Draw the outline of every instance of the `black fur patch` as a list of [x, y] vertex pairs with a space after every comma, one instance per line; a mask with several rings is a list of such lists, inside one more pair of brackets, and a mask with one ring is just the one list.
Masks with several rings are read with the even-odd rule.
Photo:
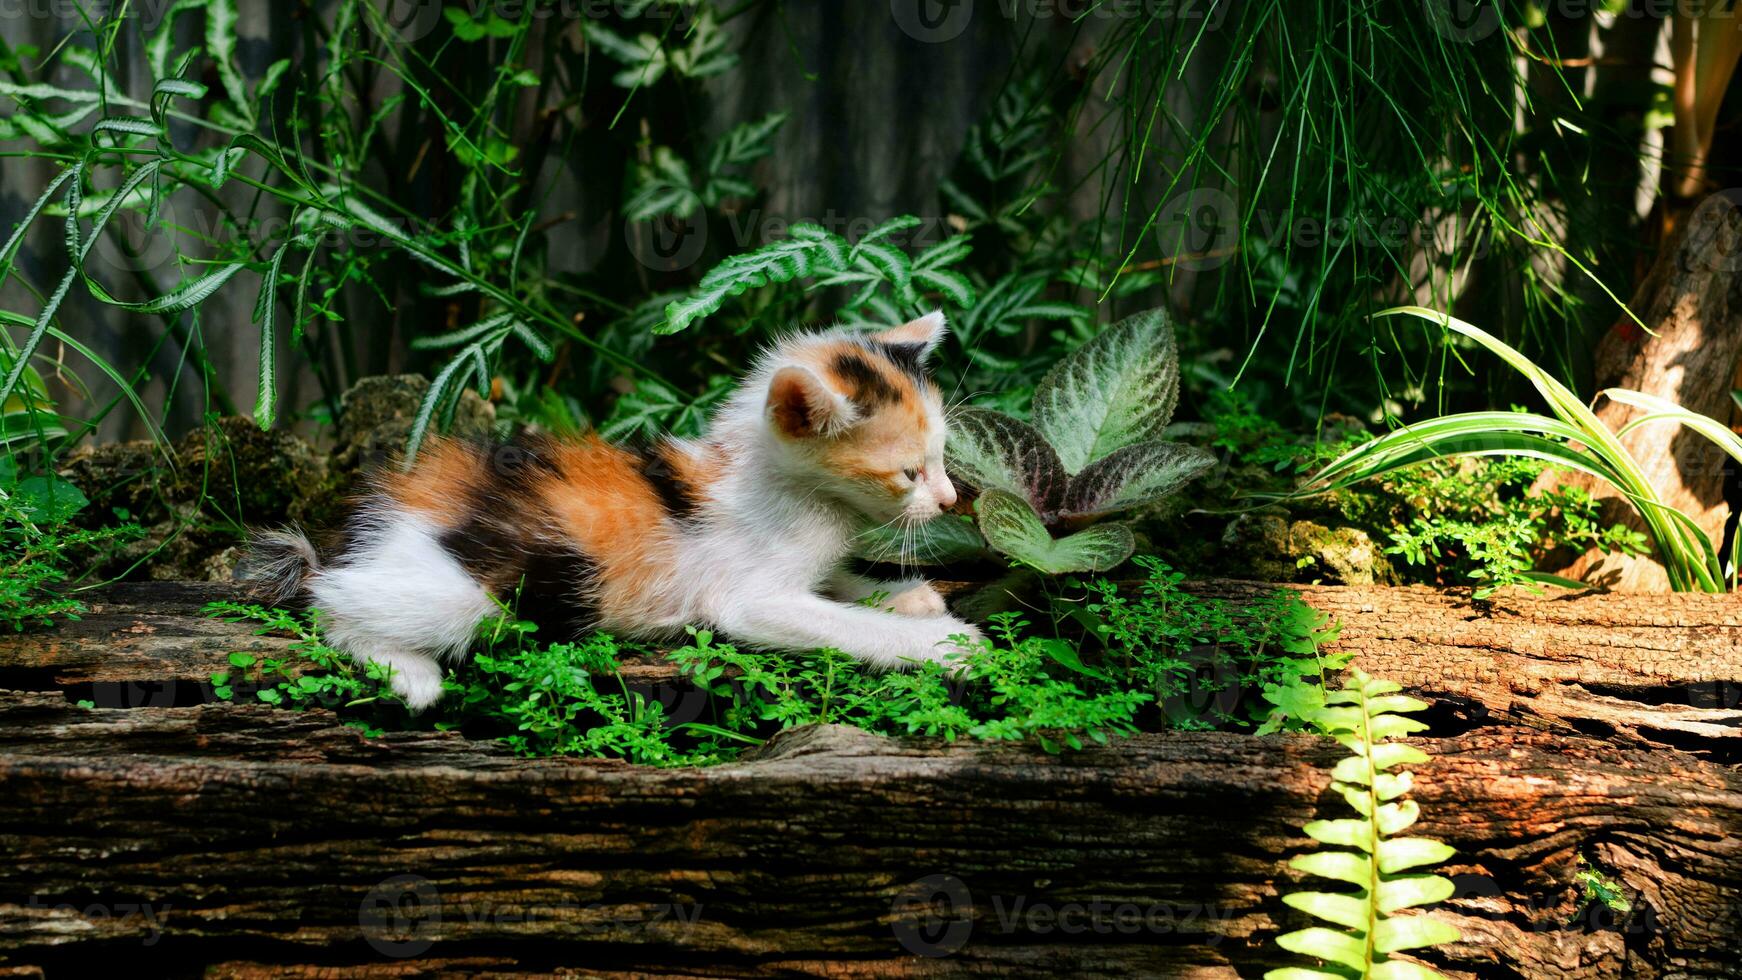
[[861, 355], [853, 353], [843, 353], [836, 356], [832, 364], [833, 371], [854, 389], [849, 399], [862, 408], [870, 409], [899, 400], [900, 392], [880, 372]]
[[465, 519], [442, 534], [438, 543], [497, 598], [509, 604], [520, 618], [540, 624], [539, 640], [548, 641], [571, 638], [586, 629], [596, 616], [585, 597], [595, 584], [598, 572], [594, 561], [577, 550], [548, 542], [534, 531], [542, 515], [529, 478], [537, 474], [558, 472], [544, 440], [532, 439], [479, 449], [488, 456], [483, 481], [467, 493]]
[[888, 343], [873, 341], [880, 354], [903, 371], [916, 378], [923, 378], [925, 374], [924, 360], [926, 345], [919, 343]]
[[497, 494], [487, 491], [475, 493], [469, 498], [467, 516], [460, 524], [444, 531], [439, 538], [440, 545], [461, 564], [469, 574], [493, 587], [506, 579], [517, 578], [530, 544], [525, 533], [517, 526], [510, 505]]
[[639, 460], [638, 472], [648, 483], [658, 497], [663, 507], [675, 520], [683, 521], [692, 517], [698, 507], [694, 489], [668, 462], [663, 444], [657, 444], [630, 447], [631, 452], [635, 453]]
[[563, 641], [577, 637], [592, 627], [596, 619], [596, 610], [586, 598], [597, 584], [598, 568], [590, 558], [573, 549], [545, 547], [526, 556], [521, 579], [508, 587], [502, 599], [514, 609], [518, 617], [538, 624], [540, 629], [535, 638], [543, 642]]

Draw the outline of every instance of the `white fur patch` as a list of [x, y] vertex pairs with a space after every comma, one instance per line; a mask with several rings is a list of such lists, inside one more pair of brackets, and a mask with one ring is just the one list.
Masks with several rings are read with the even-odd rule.
[[480, 621], [497, 609], [489, 595], [440, 544], [437, 530], [428, 520], [398, 509], [383, 509], [371, 515], [352, 550], [308, 579], [308, 589], [315, 606], [323, 612], [327, 640], [361, 662], [374, 661], [394, 668], [393, 687], [417, 711], [441, 697], [441, 671], [435, 660], [464, 654]]

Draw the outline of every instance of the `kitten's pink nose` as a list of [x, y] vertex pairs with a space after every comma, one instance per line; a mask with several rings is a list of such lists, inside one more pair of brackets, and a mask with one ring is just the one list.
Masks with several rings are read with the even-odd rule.
[[933, 490], [940, 509], [947, 509], [956, 503], [958, 496], [953, 484], [946, 476], [939, 478]]

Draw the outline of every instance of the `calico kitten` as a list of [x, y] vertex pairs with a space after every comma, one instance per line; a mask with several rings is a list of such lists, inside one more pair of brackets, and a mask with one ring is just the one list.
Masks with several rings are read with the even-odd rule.
[[[300, 531], [261, 535], [252, 569], [281, 600], [302, 595], [323, 611], [327, 640], [357, 659], [391, 667], [393, 688], [417, 711], [442, 696], [442, 661], [463, 655], [480, 621], [498, 610], [493, 597], [511, 603], [547, 637], [595, 627], [625, 638], [657, 640], [698, 624], [747, 644], [784, 649], [836, 648], [878, 668], [960, 657], [956, 636], [977, 643], [977, 629], [947, 614], [942, 597], [923, 579], [875, 582], [842, 569], [850, 536], [871, 524], [911, 525], [931, 519], [958, 499], [943, 465], [945, 426], [940, 393], [924, 366], [946, 329], [941, 311], [897, 327], [872, 334], [835, 330], [791, 336], [765, 353], [698, 440], [668, 438], [641, 452], [614, 446], [593, 435], [572, 442], [533, 437], [494, 449], [445, 439], [427, 445], [411, 472], [380, 475], [348, 523], [341, 551], [323, 560]], [[856, 603], [878, 592], [889, 594], [883, 609]]]

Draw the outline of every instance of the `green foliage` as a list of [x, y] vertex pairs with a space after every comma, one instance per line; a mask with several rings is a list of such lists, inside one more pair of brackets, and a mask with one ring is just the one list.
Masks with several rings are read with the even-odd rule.
[[1518, 412], [1474, 412], [1446, 416], [1409, 425], [1356, 448], [1328, 464], [1301, 489], [1306, 493], [1320, 493], [1430, 462], [1458, 456], [1491, 456], [1532, 458], [1593, 475], [1617, 488], [1633, 505], [1649, 530], [1651, 540], [1675, 590], [1724, 591], [1726, 577], [1712, 541], [1685, 515], [1664, 503], [1644, 471], [1619, 438], [1637, 425], [1673, 421], [1709, 439], [1732, 458], [1742, 462], [1742, 440], [1722, 424], [1655, 397], [1624, 389], [1606, 389], [1604, 397], [1648, 411], [1620, 432], [1612, 432], [1573, 392], [1516, 350], [1481, 329], [1457, 319], [1415, 306], [1388, 311], [1384, 315], [1407, 314], [1433, 321], [1495, 353], [1532, 384], [1554, 412], [1554, 417]]
[[[1541, 16], [1539, 7], [1491, 0], [1465, 4], [1302, 0], [1290, 3], [1154, 8], [1150, 15], [1114, 19], [1086, 57], [1055, 83], [1073, 95], [1067, 114], [1125, 131], [1105, 155], [1102, 193], [1119, 205], [1107, 220], [1124, 261], [1095, 270], [1101, 287], [1161, 263], [1169, 280], [1192, 290], [1188, 309], [1250, 346], [1237, 371], [1239, 377], [1284, 383], [1311, 372], [1331, 409], [1362, 414], [1399, 388], [1446, 384], [1446, 348], [1369, 327], [1369, 317], [1392, 296], [1426, 296], [1435, 306], [1474, 306], [1503, 320], [1509, 339], [1570, 377], [1588, 349], [1584, 328], [1612, 323], [1629, 288], [1619, 276], [1639, 246], [1624, 200], [1635, 184], [1605, 175], [1606, 164], [1642, 157], [1641, 127], [1616, 125], [1617, 116], [1639, 96], [1590, 95], [1551, 54], [1591, 28], [1592, 15]], [[1165, 174], [1160, 190], [1145, 195], [1134, 175]]]
[[93, 531], [75, 526], [71, 520], [89, 505], [82, 491], [54, 474], [20, 476], [15, 457], [0, 456], [0, 631], [15, 632], [52, 625], [57, 617], [77, 619], [84, 605], [58, 588], [73, 580], [77, 570], [143, 533], [136, 525], [124, 524]]
[[985, 409], [964, 410], [953, 415], [945, 451], [953, 475], [982, 492], [976, 503], [980, 529], [992, 549], [1048, 574], [1109, 570], [1129, 557], [1135, 544], [1128, 527], [1105, 523], [1056, 538], [1048, 527], [1075, 527], [1158, 502], [1215, 465], [1215, 456], [1196, 447], [1158, 441], [1178, 402], [1178, 351], [1165, 313], [1158, 309], [1131, 316], [1107, 329], [1056, 364], [1041, 381], [1034, 394], [1033, 424]]
[[1089, 583], [1085, 602], [1061, 607], [1070, 617], [1083, 624], [1106, 645], [1099, 672], [1153, 696], [1171, 726], [1190, 730], [1259, 724], [1261, 733], [1284, 726], [1270, 705], [1248, 694], [1259, 691], [1269, 700], [1275, 691], [1310, 678], [1316, 682], [1347, 664], [1348, 655], [1323, 650], [1338, 636], [1339, 627], [1284, 589], [1244, 605], [1191, 595], [1182, 586], [1185, 576], [1157, 558], [1141, 555], [1133, 560], [1147, 575], [1134, 591], [1100, 579]]
[[1109, 570], [1129, 557], [1134, 547], [1134, 538], [1130, 529], [1122, 524], [1111, 523], [1089, 528], [1056, 540], [1028, 500], [1002, 489], [986, 489], [975, 501], [979, 529], [992, 549], [1037, 570], [1050, 574]]
[[905, 567], [941, 565], [989, 558], [986, 542], [972, 519], [965, 516], [946, 514], [922, 524], [897, 526], [892, 524], [866, 529], [855, 538], [852, 547], [856, 557], [868, 562], [897, 564]]
[[1574, 882], [1580, 886], [1579, 907], [1575, 915], [1575, 921], [1593, 902], [1619, 915], [1631, 912], [1632, 906], [1619, 882], [1607, 875], [1584, 855], [1579, 854], [1579, 869], [1574, 874]]
[[663, 216], [690, 218], [706, 208], [716, 208], [731, 197], [747, 198], [756, 194], [756, 187], [742, 174], [743, 169], [772, 152], [771, 138], [787, 118], [787, 113], [777, 112], [755, 121], [740, 124], [727, 131], [708, 151], [704, 173], [693, 177], [690, 165], [670, 147], [653, 147], [648, 161], [638, 165], [624, 205], [625, 218], [640, 222]]
[[667, 654], [686, 682], [654, 691], [632, 684], [618, 671], [622, 658], [651, 652], [597, 633], [572, 641], [539, 643], [535, 627], [506, 611], [482, 626], [472, 661], [448, 676], [445, 699], [426, 717], [410, 718], [377, 667], [363, 669], [321, 640], [318, 613], [304, 616], [233, 603], [212, 603], [210, 614], [261, 622], [261, 632], [287, 633], [293, 640], [288, 658], [232, 654], [233, 669], [212, 676], [215, 696], [296, 708], [331, 707], [367, 731], [427, 724], [498, 739], [527, 755], [605, 756], [653, 765], [698, 765], [726, 760], [784, 728], [813, 723], [847, 724], [882, 734], [1029, 741], [1055, 753], [1140, 729], [1148, 705], [1159, 705], [1161, 726], [1190, 729], [1256, 724], [1266, 713], [1245, 693], [1288, 677], [1339, 667], [1343, 660], [1318, 652], [1336, 634], [1324, 618], [1284, 592], [1244, 607], [1193, 597], [1180, 589], [1179, 575], [1160, 562], [1142, 559], [1151, 579], [1135, 590], [1096, 580], [1083, 597], [1060, 604], [1061, 618], [1086, 628], [1087, 641], [1039, 632], [1014, 612], [995, 615], [989, 637], [954, 676], [933, 662], [900, 672], [874, 672], [835, 650], [779, 655], [720, 644], [708, 630], [690, 630], [688, 642]]
[[[351, 657], [326, 645], [320, 635], [317, 613], [302, 618], [286, 611], [221, 600], [205, 606], [206, 614], [233, 622], [254, 621], [260, 623], [257, 634], [286, 633], [292, 639], [287, 657], [264, 657], [241, 651], [229, 653], [230, 670], [213, 672], [209, 678], [213, 695], [220, 700], [268, 704], [296, 711], [318, 708], [351, 711], [370, 705], [393, 706], [403, 715], [403, 704], [387, 685], [389, 670], [379, 664], [358, 665]], [[381, 714], [359, 717], [353, 714], [346, 722], [373, 735], [383, 730], [369, 719], [380, 719]]]
[[1322, 966], [1285, 968], [1266, 972], [1266, 980], [1430, 980], [1441, 975], [1412, 961], [1395, 959], [1390, 954], [1458, 941], [1459, 930], [1424, 913], [1407, 911], [1439, 902], [1453, 894], [1454, 884], [1445, 877], [1417, 870], [1440, 863], [1454, 853], [1451, 847], [1427, 838], [1397, 836], [1419, 819], [1419, 806], [1403, 796], [1413, 787], [1413, 774], [1397, 767], [1428, 762], [1427, 753], [1391, 739], [1425, 730], [1426, 726], [1404, 716], [1427, 708], [1425, 703], [1399, 694], [1400, 687], [1354, 669], [1341, 690], [1325, 693], [1324, 704], [1306, 719], [1351, 751], [1332, 769], [1332, 787], [1356, 813], [1357, 817], [1312, 821], [1303, 827], [1307, 835], [1327, 848], [1295, 857], [1289, 864], [1298, 871], [1340, 883], [1339, 891], [1294, 892], [1283, 896], [1284, 903], [1338, 928], [1313, 926], [1282, 935], [1276, 941], [1287, 950], [1322, 961]]
[[1646, 537], [1623, 524], [1603, 524], [1600, 504], [1583, 488], [1565, 485], [1533, 489], [1544, 474], [1554, 469], [1547, 463], [1527, 457], [1465, 458], [1427, 463], [1374, 478], [1368, 486], [1338, 492], [1331, 500], [1344, 516], [1390, 540], [1385, 552], [1400, 556], [1408, 565], [1430, 569], [1437, 583], [1474, 582], [1476, 598], [1486, 598], [1511, 585], [1536, 590], [1536, 583], [1552, 580], [1533, 570], [1544, 556], [1554, 553], [1580, 553], [1593, 547], [1614, 554], [1644, 554], [1648, 545]]
[[[1443, 586], [1473, 584], [1477, 598], [1487, 598], [1511, 585], [1539, 592], [1538, 584], [1562, 581], [1534, 569], [1592, 548], [1615, 554], [1639, 555], [1650, 545], [1646, 537], [1622, 523], [1604, 523], [1601, 507], [1588, 491], [1544, 478], [1559, 471], [1547, 461], [1521, 456], [1464, 456], [1398, 469], [1326, 494], [1300, 516], [1333, 524], [1347, 524], [1365, 532], [1403, 562], [1397, 567], [1403, 578]], [[1236, 391], [1215, 396], [1207, 414], [1216, 433], [1212, 445], [1226, 453], [1247, 494], [1264, 495], [1273, 484], [1279, 494], [1297, 474], [1310, 474], [1372, 439], [1350, 419], [1335, 420], [1313, 440], [1288, 433]]]
[[731, 257], [708, 271], [689, 294], [666, 304], [666, 322], [657, 329], [661, 333], [675, 333], [716, 312], [729, 298], [763, 287], [800, 283], [806, 291], [828, 287], [853, 287], [856, 291], [841, 311], [850, 316], [867, 310], [883, 324], [904, 323], [910, 313], [918, 313], [923, 298], [935, 294], [957, 308], [974, 304], [973, 287], [965, 276], [949, 267], [967, 257], [969, 250], [965, 237], [949, 238], [912, 258], [885, 240], [920, 224], [916, 217], [901, 216], [879, 224], [850, 246], [845, 239], [814, 224], [794, 224], [788, 237]]

